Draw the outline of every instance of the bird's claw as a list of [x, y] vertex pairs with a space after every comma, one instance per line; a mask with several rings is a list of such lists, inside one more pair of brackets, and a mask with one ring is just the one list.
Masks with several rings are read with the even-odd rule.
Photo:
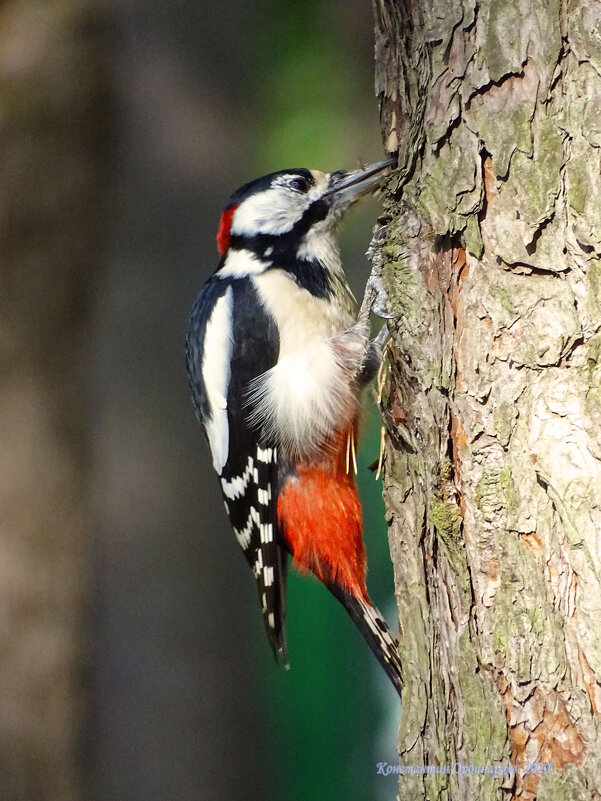
[[366, 308], [367, 313], [371, 312], [382, 319], [394, 319], [395, 315], [388, 311], [389, 305], [389, 301], [381, 276], [372, 272], [368, 280], [363, 304]]

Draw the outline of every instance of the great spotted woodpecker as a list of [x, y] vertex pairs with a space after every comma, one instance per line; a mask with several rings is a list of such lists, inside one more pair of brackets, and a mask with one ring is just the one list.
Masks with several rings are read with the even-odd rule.
[[354, 201], [378, 185], [390, 159], [350, 173], [297, 169], [279, 171], [244, 185], [232, 195], [222, 215], [216, 242], [222, 259], [196, 299], [190, 318], [186, 343], [188, 375], [196, 411], [205, 429], [233, 531], [255, 576], [268, 638], [277, 660], [288, 665], [284, 624], [288, 555], [300, 570], [311, 571], [343, 604], [400, 694], [402, 677], [396, 639], [368, 596], [365, 580], [366, 563], [360, 509], [353, 469], [361, 389], [373, 376], [381, 359], [381, 337], [369, 342], [369, 312], [382, 287], [371, 276], [359, 315], [341, 264], [335, 233], [343, 214]]

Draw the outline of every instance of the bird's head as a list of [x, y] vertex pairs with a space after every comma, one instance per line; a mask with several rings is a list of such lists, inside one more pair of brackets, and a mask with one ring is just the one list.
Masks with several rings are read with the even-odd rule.
[[300, 251], [308, 238], [332, 238], [343, 214], [355, 201], [375, 188], [393, 165], [393, 159], [387, 159], [354, 171], [326, 173], [302, 168], [278, 171], [246, 184], [231, 196], [221, 218], [217, 241], [220, 254], [225, 255], [230, 248], [243, 248], [251, 246], [255, 252], [284, 247]]

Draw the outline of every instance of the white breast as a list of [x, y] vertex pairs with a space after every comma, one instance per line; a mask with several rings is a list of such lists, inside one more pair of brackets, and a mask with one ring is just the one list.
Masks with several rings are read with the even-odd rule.
[[254, 425], [264, 426], [273, 440], [289, 456], [310, 455], [320, 450], [326, 438], [334, 432], [349, 425], [357, 412], [356, 388], [334, 339], [354, 323], [353, 300], [350, 292], [337, 303], [316, 297], [296, 284], [284, 271], [273, 269], [252, 278], [264, 306], [276, 321], [280, 336], [280, 353], [277, 365], [254, 381], [249, 394], [250, 419]]

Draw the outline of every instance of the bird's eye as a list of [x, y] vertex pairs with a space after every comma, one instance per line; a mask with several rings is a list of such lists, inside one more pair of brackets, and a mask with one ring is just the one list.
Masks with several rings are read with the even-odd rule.
[[289, 182], [289, 188], [293, 190], [302, 193], [306, 193], [309, 189], [309, 183], [307, 179], [303, 177], [299, 176], [294, 176]]

